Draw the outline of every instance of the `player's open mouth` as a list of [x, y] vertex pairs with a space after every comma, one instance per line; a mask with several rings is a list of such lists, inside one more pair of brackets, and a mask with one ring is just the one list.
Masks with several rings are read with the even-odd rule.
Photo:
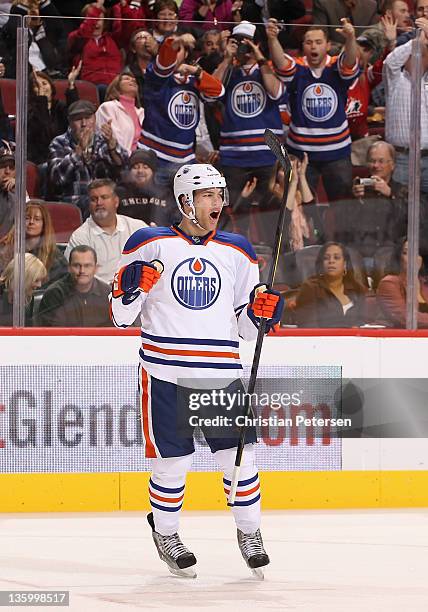
[[216, 220], [218, 219], [220, 215], [220, 211], [213, 211], [210, 213], [210, 217], [214, 220]]

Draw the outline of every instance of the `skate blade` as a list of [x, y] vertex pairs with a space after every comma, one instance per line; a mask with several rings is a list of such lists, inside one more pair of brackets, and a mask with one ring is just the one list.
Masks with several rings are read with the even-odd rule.
[[258, 567], [260, 568], [250, 568], [252, 572], [254, 578], [260, 581], [263, 581], [264, 579], [264, 572], [262, 567]]
[[170, 573], [178, 577], [188, 579], [195, 579], [197, 576], [196, 571], [191, 567], [183, 569], [180, 569], [167, 564], [168, 569]]

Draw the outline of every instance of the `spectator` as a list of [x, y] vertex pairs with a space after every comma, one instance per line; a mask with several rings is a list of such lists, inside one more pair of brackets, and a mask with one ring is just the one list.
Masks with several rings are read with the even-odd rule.
[[[383, 71], [386, 97], [385, 130], [385, 139], [393, 145], [397, 153], [394, 178], [397, 182], [403, 185], [408, 185], [409, 146], [413, 137], [410, 133], [411, 101], [412, 80], [410, 75], [412, 59], [412, 50], [413, 40], [397, 47], [385, 58]], [[421, 36], [423, 75], [421, 81], [421, 115], [420, 119], [421, 125], [421, 191], [428, 194], [428, 90], [426, 86], [426, 82], [428, 75], [428, 18], [420, 18], [416, 20], [416, 25], [422, 29]]]
[[[291, 42], [291, 33], [293, 29], [290, 25], [290, 21], [299, 19], [305, 15], [306, 11], [304, 0], [288, 0], [285, 2], [282, 0], [239, 0], [234, 3], [234, 14], [235, 20], [239, 21], [244, 20], [253, 23], [261, 24], [265, 22], [270, 18], [276, 19], [283, 24], [278, 34], [278, 38], [282, 47], [285, 48], [289, 47]], [[258, 25], [256, 37], [261, 43], [261, 50], [264, 54], [268, 53], [265, 27]]]
[[336, 328], [360, 326], [364, 323], [365, 315], [365, 289], [355, 279], [351, 260], [347, 249], [339, 243], [329, 242], [322, 246], [316, 260], [316, 274], [303, 283], [296, 298], [296, 318], [299, 326], [309, 328]]
[[73, 65], [77, 65], [82, 60], [81, 78], [95, 84], [98, 89], [101, 101], [103, 101], [106, 88], [115, 76], [122, 71], [123, 59], [114, 35], [106, 31], [105, 11], [103, 0], [99, 0], [95, 3], [89, 4], [84, 7], [82, 14], [85, 18], [79, 28], [71, 32], [68, 37], [68, 47], [69, 53], [73, 59]]
[[[346, 113], [349, 124], [351, 137], [353, 141], [368, 137], [368, 123], [367, 121], [370, 110], [371, 91], [382, 82], [382, 70], [384, 58], [388, 51], [384, 51], [380, 58], [376, 60], [374, 64], [369, 63], [372, 56], [377, 48], [374, 38], [369, 34], [365, 34], [360, 36], [356, 39], [359, 51], [359, 64], [361, 71], [359, 78], [354, 81], [349, 88]], [[396, 26], [390, 17], [386, 16], [382, 18], [385, 25], [385, 31], [388, 41], [389, 48], [395, 47], [396, 35]], [[355, 146], [352, 150], [352, 157], [354, 157]], [[366, 140], [368, 149], [370, 141]], [[352, 159], [354, 165], [359, 165]], [[364, 161], [359, 162], [362, 165]]]
[[[416, 21], [422, 18], [428, 19], [428, 0], [416, 0], [415, 7]], [[407, 32], [403, 33], [398, 37], [397, 42], [397, 46], [404, 44], [415, 37], [416, 29], [410, 27]]]
[[27, 159], [36, 164], [46, 164], [49, 154], [49, 146], [53, 138], [65, 132], [68, 126], [67, 115], [67, 109], [71, 104], [79, 99], [79, 95], [75, 86], [75, 82], [81, 67], [80, 63], [76, 68], [72, 69], [68, 76], [69, 87], [66, 91], [66, 102], [57, 99], [54, 81], [45, 72], [33, 71], [30, 76], [28, 106], [28, 114]]
[[222, 36], [219, 31], [214, 29], [205, 31], [198, 42], [198, 45], [201, 53], [198, 59], [198, 64], [205, 70], [211, 74], [217, 67], [223, 58], [220, 50], [223, 36], [229, 36], [226, 31]]
[[79, 100], [71, 105], [68, 110], [69, 127], [65, 133], [53, 139], [49, 148], [50, 154], [48, 168], [50, 187], [56, 199], [74, 203], [80, 207], [84, 218], [88, 217], [88, 203], [87, 186], [90, 181], [96, 178], [106, 177], [113, 178], [119, 177], [121, 169], [128, 163], [128, 154], [118, 143], [113, 133], [110, 121], [102, 125], [100, 131], [96, 131], [95, 105], [85, 100]]
[[[349, 87], [359, 74], [358, 51], [354, 29], [351, 23], [343, 18], [342, 27], [338, 29], [345, 39], [344, 51], [337, 57], [331, 57], [328, 53], [330, 46], [327, 32], [315, 26], [309, 28], [304, 35], [303, 44], [304, 57], [296, 61], [290, 56], [284, 54], [276, 37], [269, 37], [269, 43], [272, 57], [278, 72], [286, 84], [291, 115], [291, 122], [286, 142], [290, 152], [301, 157], [306, 150], [309, 160], [307, 175], [310, 187], [315, 192], [321, 176], [330, 203], [343, 199], [349, 191], [352, 182], [351, 143], [348, 122], [346, 116], [346, 106]], [[275, 24], [271, 22], [267, 28], [276, 28]]]
[[360, 27], [366, 27], [377, 22], [379, 17], [378, 14], [377, 4], [375, 0], [313, 0], [313, 8], [312, 13], [313, 19], [313, 23], [320, 26], [328, 26], [329, 38], [331, 42], [341, 46], [343, 42], [341, 32], [336, 29], [344, 18], [354, 25]]
[[377, 141], [368, 148], [367, 161], [369, 178], [362, 180], [356, 176], [352, 189], [352, 194], [358, 201], [342, 202], [341, 206], [337, 208], [335, 217], [336, 227], [335, 238], [358, 250], [363, 257], [367, 274], [372, 277], [377, 277], [377, 272], [374, 268], [374, 254], [381, 247], [392, 246], [399, 237], [404, 233], [407, 222], [407, 189], [395, 182], [392, 178], [395, 161], [395, 152], [393, 146], [383, 141]]
[[[376, 52], [381, 55], [386, 51], [392, 50], [398, 42], [397, 38], [401, 38], [404, 34], [407, 38], [399, 43], [402, 44], [410, 39], [407, 35], [413, 31], [412, 22], [408, 4], [405, 0], [387, 0], [382, 9], [382, 17], [378, 23], [368, 28], [362, 32], [362, 36], [367, 36], [376, 42]], [[387, 24], [394, 24], [396, 31], [395, 36], [395, 40], [391, 40], [390, 36], [388, 35]]]
[[173, 34], [179, 34], [178, 17], [178, 6], [174, 0], [156, 0], [153, 7], [153, 16], [155, 20], [152, 24], [153, 29], [152, 33], [155, 40], [158, 44], [163, 43], [167, 38]]
[[154, 60], [158, 52], [159, 46], [151, 33], [144, 29], [139, 29], [134, 32], [130, 41], [130, 47], [128, 63], [126, 70], [131, 71], [137, 81], [140, 102], [144, 107], [144, 102], [143, 93], [145, 73], [148, 65]]
[[[45, 287], [62, 277], [67, 271], [67, 263], [61, 252], [56, 245], [56, 240], [51, 218], [48, 210], [45, 206], [43, 201], [35, 200], [28, 200], [26, 207], [26, 217], [25, 250], [40, 259], [44, 265], [47, 271], [47, 275]], [[0, 258], [2, 262], [1, 269], [12, 259], [14, 252], [14, 226], [0, 243], [1, 249], [1, 253]]]
[[[44, 265], [38, 258], [31, 254], [25, 253], [24, 263], [25, 267], [24, 287], [25, 303], [25, 326], [31, 326], [33, 322], [33, 317], [34, 299], [33, 294], [36, 289], [39, 289], [46, 278], [47, 273]], [[3, 272], [0, 278], [0, 326], [12, 326], [13, 322], [14, 272], [15, 261], [11, 260]]]
[[[226, 45], [224, 59], [213, 74], [225, 83], [225, 92], [221, 100], [224, 105], [223, 119], [220, 134], [220, 164], [230, 189], [231, 201], [234, 205], [234, 212], [243, 216], [240, 223], [238, 219], [239, 230], [245, 235], [247, 230], [251, 201], [241, 200], [238, 209], [238, 197], [246, 182], [256, 176], [257, 184], [253, 197], [262, 206], [267, 189], [273, 173], [275, 158], [264, 140], [264, 132], [267, 127], [278, 135], [282, 135], [283, 129], [278, 103], [284, 92], [284, 87], [253, 39], [256, 27], [248, 22], [242, 22], [235, 27]], [[278, 31], [271, 28], [269, 36], [276, 36]]]
[[15, 165], [14, 148], [6, 141], [0, 141], [0, 240], [11, 230], [14, 223], [14, 213], [16, 204], [15, 183]]
[[136, 148], [141, 132], [141, 128], [144, 115], [144, 110], [141, 108], [138, 96], [138, 87], [136, 79], [132, 73], [124, 72], [113, 79], [108, 88], [106, 94], [106, 101], [100, 105], [96, 112], [96, 124], [99, 129], [105, 124], [110, 122], [113, 134], [119, 145], [130, 155]]
[[233, 13], [234, 7], [237, 7], [238, 2], [232, 3], [232, 0], [182, 0], [179, 11], [179, 16], [180, 20], [185, 22], [185, 26], [194, 28], [198, 30], [209, 30], [215, 27], [221, 30], [229, 29], [229, 23], [235, 20], [239, 21], [237, 13]]
[[[16, 51], [17, 29], [21, 23], [17, 16], [22, 17], [33, 16], [25, 22], [29, 29], [29, 63], [34, 70], [47, 72], [53, 78], [61, 78], [65, 71], [64, 65], [66, 42], [66, 35], [60, 15], [50, 0], [13, 0], [10, 17], [5, 26], [5, 34], [7, 38], [9, 50], [11, 54], [11, 67], [13, 71], [16, 66]], [[15, 73], [7, 75], [14, 78]]]
[[113, 32], [118, 43], [121, 48], [127, 49], [131, 38], [135, 30], [146, 27], [145, 19], [151, 16], [147, 3], [143, 0], [121, 0], [114, 4], [111, 11], [111, 15], [114, 19], [113, 24]]
[[176, 204], [171, 198], [170, 192], [155, 184], [154, 179], [157, 166], [157, 159], [155, 153], [149, 150], [137, 150], [130, 156], [130, 171], [126, 173], [122, 181], [117, 188], [119, 199], [118, 213], [143, 221], [149, 225], [163, 226], [172, 224], [176, 218]]
[[69, 259], [72, 248], [78, 245], [84, 245], [91, 246], [96, 252], [98, 265], [97, 276], [107, 283], [111, 283], [114, 275], [117, 270], [123, 248], [127, 240], [136, 230], [147, 226], [143, 221], [116, 214], [119, 203], [119, 199], [116, 192], [116, 186], [114, 182], [108, 179], [97, 179], [88, 185], [90, 216], [71, 236], [64, 255]]
[[97, 256], [95, 251], [91, 246], [79, 245], [70, 250], [70, 259], [67, 274], [47, 289], [42, 298], [38, 312], [38, 324], [48, 327], [98, 327], [111, 326], [109, 311], [108, 296], [112, 287], [96, 277], [97, 267]]
[[[406, 306], [408, 254], [408, 245], [407, 238], [403, 238], [396, 246], [392, 258], [390, 274], [384, 277], [380, 282], [377, 291], [377, 300], [382, 316], [381, 321], [391, 327], [405, 327], [406, 323]], [[428, 286], [421, 256], [419, 254], [418, 259], [418, 286], [417, 291], [418, 307], [417, 322], [419, 328], [428, 328]]]
[[199, 103], [201, 95], [210, 100], [216, 99], [224, 92], [221, 82], [204, 71], [198, 66], [184, 63], [186, 58], [195, 45], [195, 39], [190, 33], [179, 36], [169, 36], [161, 46], [155, 61], [147, 69], [145, 77], [144, 97], [146, 106], [140, 145], [143, 149], [154, 149], [159, 161], [157, 179], [160, 184], [169, 184], [171, 178], [182, 164], [191, 162], [195, 159], [194, 146], [196, 128], [200, 117]]
[[[315, 224], [311, 218], [315, 215], [317, 210], [314, 195], [309, 186], [306, 176], [306, 172], [308, 164], [308, 157], [305, 152], [302, 161], [297, 158], [292, 159], [292, 173], [286, 205], [287, 211], [286, 221], [287, 231], [287, 246], [289, 250], [295, 251], [310, 245], [316, 243], [317, 238], [314, 226]], [[278, 200], [277, 210], [279, 208], [284, 188], [284, 171], [282, 167], [278, 165], [277, 174], [277, 180], [274, 187], [273, 194]]]

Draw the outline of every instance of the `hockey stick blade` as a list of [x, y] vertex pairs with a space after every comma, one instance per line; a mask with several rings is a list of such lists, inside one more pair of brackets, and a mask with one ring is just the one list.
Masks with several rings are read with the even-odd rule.
[[287, 152], [284, 146], [279, 139], [270, 129], [266, 128], [264, 134], [264, 138], [266, 143], [282, 167], [286, 173], [291, 166], [291, 163]]

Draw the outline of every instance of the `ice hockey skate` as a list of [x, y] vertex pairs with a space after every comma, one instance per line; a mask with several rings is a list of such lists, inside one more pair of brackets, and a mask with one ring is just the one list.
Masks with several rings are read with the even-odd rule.
[[264, 580], [264, 572], [262, 568], [270, 563], [270, 560], [264, 548], [262, 537], [259, 529], [254, 533], [248, 534], [244, 534], [241, 530], [237, 529], [237, 534], [238, 544], [242, 555], [248, 567], [251, 569], [254, 576], [261, 580]]
[[151, 512], [147, 517], [148, 522], [152, 529], [152, 536], [160, 558], [161, 560], [166, 562], [169, 570], [174, 575], [185, 578], [196, 578], [196, 573], [192, 566], [196, 565], [196, 559], [193, 553], [188, 550], [180, 540], [178, 533], [166, 536], [164, 536], [155, 531], [154, 519]]

